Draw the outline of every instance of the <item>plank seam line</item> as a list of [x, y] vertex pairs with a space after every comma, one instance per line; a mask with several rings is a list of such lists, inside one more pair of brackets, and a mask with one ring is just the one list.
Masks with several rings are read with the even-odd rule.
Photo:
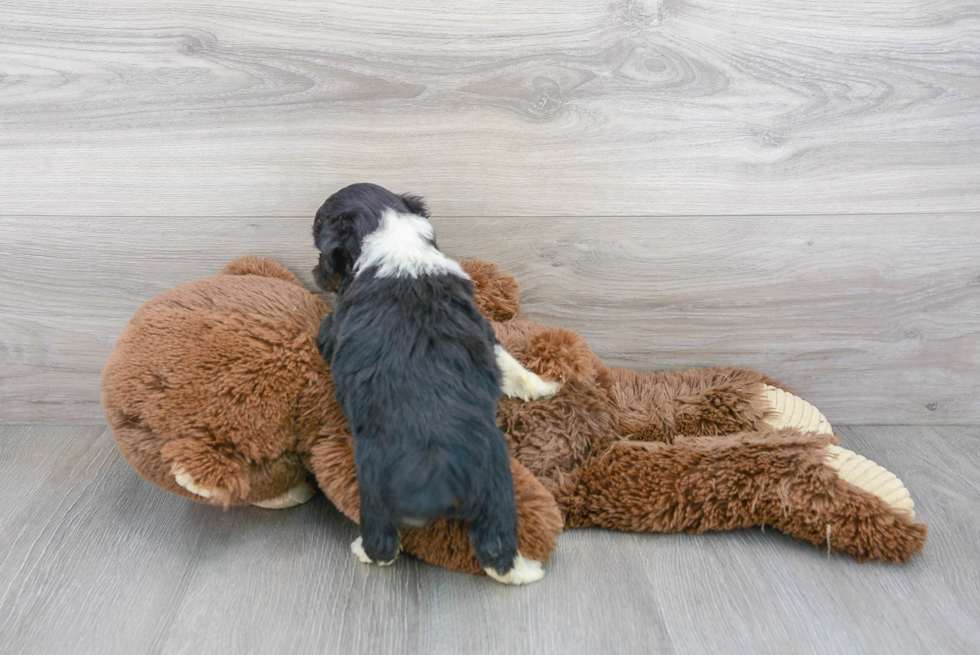
[[[980, 209], [963, 211], [882, 212], [868, 213], [779, 213], [767, 214], [757, 213], [735, 214], [648, 214], [616, 215], [583, 214], [573, 215], [551, 214], [521, 215], [459, 215], [445, 214], [432, 216], [437, 219], [462, 219], [466, 220], [491, 219], [607, 219], [611, 220], [624, 219], [655, 219], [756, 218], [823, 218], [940, 216], [957, 217], [980, 216]], [[107, 215], [64, 214], [0, 214], [0, 220], [10, 219], [158, 219], [251, 220], [312, 220], [314, 211], [310, 216], [296, 215], [281, 216], [271, 215], [139, 215], [129, 214]]]

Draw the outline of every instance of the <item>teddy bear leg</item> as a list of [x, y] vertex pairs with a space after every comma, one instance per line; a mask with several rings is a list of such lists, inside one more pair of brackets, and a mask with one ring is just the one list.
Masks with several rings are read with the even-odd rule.
[[761, 373], [735, 367], [719, 367], [672, 372], [646, 373], [611, 367], [607, 369], [610, 386], [610, 397], [620, 411], [620, 433], [629, 440], [670, 442], [676, 437], [718, 436], [754, 430], [763, 425], [763, 419], [771, 409], [771, 402], [762, 391], [771, 380]]
[[673, 444], [622, 442], [586, 464], [576, 485], [558, 496], [568, 509], [567, 524], [573, 527], [595, 526], [621, 530], [665, 532], [722, 530], [770, 525], [787, 534], [831, 550], [847, 552], [860, 561], [871, 559], [904, 561], [921, 550], [927, 537], [927, 526], [916, 523], [900, 482], [884, 469], [833, 445], [833, 436], [772, 429], [726, 437], [679, 438]]
[[927, 526], [915, 523], [914, 505], [907, 489], [895, 474], [861, 456], [832, 444], [817, 449], [818, 465], [804, 467], [793, 482], [795, 487], [781, 512], [774, 512], [764, 520], [786, 533], [808, 541], [829, 551], [847, 552], [860, 561], [872, 559], [896, 562], [904, 561], [922, 550], [928, 534]]
[[[862, 456], [833, 444], [825, 446], [824, 462], [837, 472], [840, 479], [880, 498], [890, 506], [900, 511], [907, 511], [910, 517], [914, 519], [914, 503], [907, 489], [896, 475]], [[791, 428], [801, 432], [833, 435], [833, 429], [823, 414], [807, 401], [789, 392], [766, 384], [762, 393], [771, 407], [764, 420], [768, 424], [777, 429]]]

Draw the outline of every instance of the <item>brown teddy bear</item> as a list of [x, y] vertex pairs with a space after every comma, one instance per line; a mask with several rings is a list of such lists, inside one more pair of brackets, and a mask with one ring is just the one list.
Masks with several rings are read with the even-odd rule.
[[[509, 441], [519, 517], [519, 547], [526, 557], [546, 562], [563, 528], [595, 526], [625, 531], [696, 532], [768, 525], [818, 546], [849, 553], [858, 559], [905, 560], [923, 548], [928, 527], [915, 523], [911, 498], [899, 479], [875, 463], [840, 447], [828, 423], [816, 409], [761, 373], [731, 367], [666, 373], [643, 373], [605, 366], [576, 333], [521, 320], [517, 281], [483, 261], [462, 262], [473, 279], [479, 307], [494, 324], [500, 343], [527, 368], [562, 385], [554, 398], [529, 402], [503, 397], [497, 418]], [[358, 494], [351, 439], [334, 394], [329, 368], [319, 355], [314, 338], [328, 307], [289, 271], [271, 260], [247, 257], [228, 264], [224, 273], [175, 287], [145, 302], [122, 332], [101, 377], [102, 403], [122, 454], [141, 475], [162, 488], [200, 502], [224, 506], [246, 504], [279, 509], [303, 502], [313, 496], [306, 479], [311, 474], [329, 499], [352, 520], [358, 521]], [[481, 573], [462, 523], [443, 520], [403, 534], [403, 549], [423, 560], [460, 571]]]

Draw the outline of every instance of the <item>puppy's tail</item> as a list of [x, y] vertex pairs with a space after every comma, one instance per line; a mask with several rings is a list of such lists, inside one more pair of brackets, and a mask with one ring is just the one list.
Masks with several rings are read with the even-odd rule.
[[393, 487], [396, 491], [394, 501], [395, 510], [401, 522], [414, 527], [421, 527], [438, 518], [446, 516], [459, 504], [459, 497], [455, 490], [448, 457], [444, 452], [428, 450], [408, 458], [393, 477]]

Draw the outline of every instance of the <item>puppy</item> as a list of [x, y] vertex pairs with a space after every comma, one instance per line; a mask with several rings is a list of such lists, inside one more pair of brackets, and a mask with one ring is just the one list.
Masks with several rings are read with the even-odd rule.
[[541, 564], [518, 553], [516, 508], [506, 439], [494, 420], [501, 391], [526, 400], [552, 396], [559, 387], [526, 370], [497, 343], [492, 327], [477, 309], [471, 280], [458, 263], [438, 250], [425, 205], [417, 196], [397, 195], [374, 184], [354, 184], [331, 195], [316, 214], [313, 233], [321, 257], [314, 273], [318, 286], [337, 293], [336, 309], [324, 320], [317, 339], [321, 354], [331, 365], [338, 400], [347, 417], [353, 437], [360, 496], [361, 537], [352, 544], [352, 551], [365, 563], [391, 564], [400, 550], [400, 530], [405, 526], [422, 526], [440, 517], [466, 520], [479, 564], [497, 581], [520, 585], [543, 578]]

